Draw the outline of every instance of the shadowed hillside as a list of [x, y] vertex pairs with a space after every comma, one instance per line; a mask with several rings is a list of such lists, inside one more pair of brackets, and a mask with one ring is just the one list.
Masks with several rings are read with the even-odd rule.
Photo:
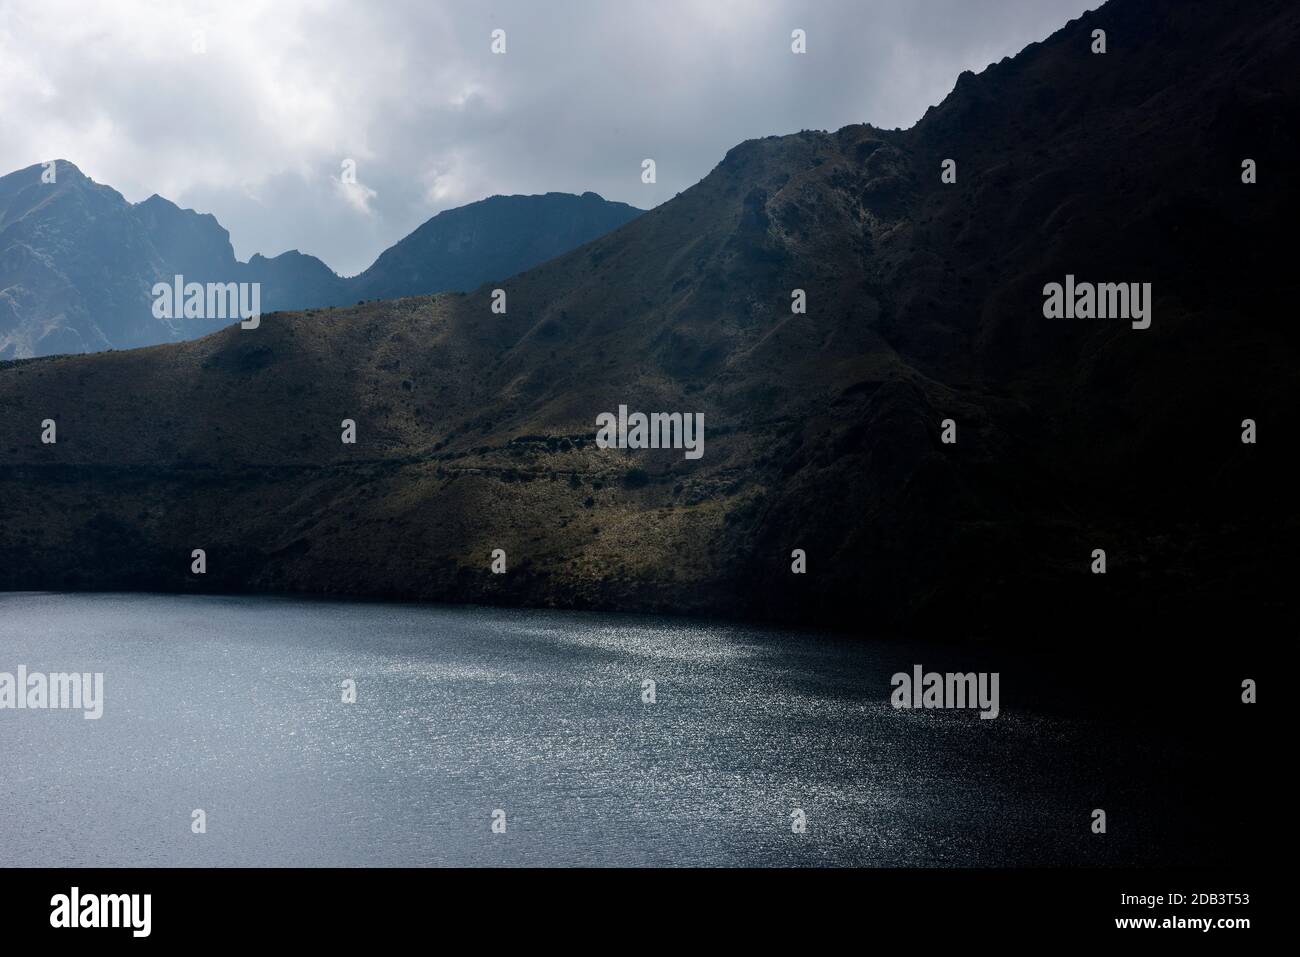
[[[264, 317], [259, 330], [228, 329], [199, 341], [113, 354], [11, 363], [0, 368], [0, 587], [270, 590], [464, 601], [698, 612], [957, 634], [1012, 633], [1051, 642], [1064, 631], [1110, 636], [1116, 629], [1251, 626], [1284, 606], [1295, 535], [1294, 474], [1283, 457], [1296, 437], [1297, 335], [1279, 290], [1293, 245], [1300, 11], [1293, 4], [1115, 0], [1011, 59], [958, 79], [952, 95], [904, 133], [857, 126], [750, 141], [735, 147], [701, 183], [615, 232], [508, 281], [508, 313], [493, 315], [489, 290]], [[705, 455], [597, 449], [596, 415], [618, 409], [705, 413]], [[1152, 283], [1152, 327], [1139, 331], [1122, 319], [1045, 319], [1042, 288], [1069, 273], [1083, 280]], [[191, 549], [207, 549], [207, 576], [190, 575]], [[1089, 574], [1092, 549], [1108, 552], [1107, 575]], [[489, 573], [492, 549], [507, 551], [508, 574]], [[1241, 444], [1242, 419], [1258, 422], [1259, 444]], [[1259, 183], [1241, 183], [1242, 158], [1257, 160]], [[40, 444], [44, 418], [58, 421], [58, 444]], [[1109, 52], [1089, 52], [1092, 29], [1107, 30]], [[808, 574], [790, 574], [794, 548], [807, 550]], [[357, 421], [357, 444], [340, 444], [342, 419]], [[944, 158], [957, 160], [957, 183], [939, 182]], [[807, 314], [791, 313], [791, 290], [806, 290]], [[957, 444], [940, 443], [945, 418], [956, 421]]]

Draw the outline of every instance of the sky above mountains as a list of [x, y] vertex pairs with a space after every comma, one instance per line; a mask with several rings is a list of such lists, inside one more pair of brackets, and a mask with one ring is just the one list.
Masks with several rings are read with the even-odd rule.
[[[157, 192], [187, 207], [212, 213], [228, 228], [239, 259], [296, 248], [319, 257], [346, 276], [362, 271], [384, 249], [435, 213], [497, 193], [594, 192], [647, 209], [702, 179], [732, 146], [748, 138], [864, 122], [905, 129], [949, 92], [960, 70], [980, 71], [1098, 4], [1082, 0], [695, 0], [456, 3], [402, 0], [365, 4], [320, 0], [224, 3], [123, 0], [107, 6], [64, 0], [4, 0], [0, 16], [0, 173], [61, 157], [137, 202]], [[791, 53], [791, 30], [807, 31], [807, 54]], [[656, 160], [657, 183], [641, 182], [644, 158]], [[505, 30], [506, 53], [492, 53], [492, 31]], [[355, 183], [344, 172], [348, 160], [355, 162]]]

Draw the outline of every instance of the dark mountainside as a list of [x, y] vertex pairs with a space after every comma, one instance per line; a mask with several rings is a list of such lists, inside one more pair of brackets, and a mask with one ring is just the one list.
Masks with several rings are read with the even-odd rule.
[[472, 289], [483, 282], [504, 279], [602, 235], [639, 215], [641, 211], [621, 203], [607, 202], [595, 194], [494, 197], [436, 215], [383, 254], [368, 270], [353, 278], [341, 278], [320, 260], [293, 250], [270, 259], [257, 254], [246, 264], [237, 261], [227, 232], [213, 216], [183, 209], [156, 195], [134, 206], [111, 188], [93, 182], [73, 164], [57, 160], [55, 183], [43, 183], [40, 164], [0, 177], [0, 359], [129, 348], [194, 338], [220, 330], [228, 320], [158, 319], [153, 316], [151, 290], [155, 282], [170, 282], [177, 273], [194, 282], [260, 282], [263, 312], [353, 304], [359, 300]]
[[[1295, 4], [1114, 0], [1011, 59], [958, 79], [952, 95], [904, 133], [859, 126], [755, 140], [739, 145], [697, 186], [607, 236], [508, 281], [508, 315], [490, 312], [490, 289], [264, 319], [260, 328], [131, 352], [11, 363], [0, 368], [0, 587], [263, 591], [716, 614], [945, 637], [1012, 636], [1050, 650], [1072, 636], [1075, 658], [1101, 640], [1153, 646], [1264, 640], [1281, 614], [1294, 624], [1295, 474], [1281, 451], [1296, 444], [1298, 335], [1282, 286], [1293, 250], [1300, 10]], [[706, 453], [601, 451], [594, 446], [595, 417], [624, 403], [633, 411], [704, 411]], [[1082, 280], [1153, 283], [1153, 326], [1137, 332], [1123, 319], [1044, 319], [1042, 285], [1070, 273]], [[1242, 418], [1259, 422], [1259, 445], [1240, 443]], [[190, 551], [207, 549], [207, 576], [190, 575]], [[58, 445], [39, 443], [42, 419], [58, 420]], [[1108, 574], [1090, 574], [1091, 549], [1107, 549]], [[958, 444], [940, 444], [940, 420], [957, 420]], [[1258, 161], [1259, 184], [1241, 184], [1242, 158]], [[1090, 31], [1107, 30], [1109, 53], [1090, 54]], [[957, 159], [958, 184], [940, 184], [940, 162]], [[342, 419], [357, 420], [357, 445], [339, 443]], [[488, 572], [493, 548], [507, 551], [508, 574]], [[793, 548], [807, 550], [808, 574], [790, 574]], [[793, 288], [807, 290], [808, 314], [790, 313]]]
[[505, 279], [608, 233], [641, 214], [643, 210], [621, 203], [606, 201], [593, 191], [579, 196], [555, 192], [530, 196], [496, 196], [438, 214], [380, 255], [366, 271], [348, 282], [352, 300], [426, 295], [431, 291], [468, 291], [491, 279]]

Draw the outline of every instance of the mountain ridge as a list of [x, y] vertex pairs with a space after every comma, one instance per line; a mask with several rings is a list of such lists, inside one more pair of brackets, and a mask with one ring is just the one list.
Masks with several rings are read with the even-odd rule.
[[469, 287], [508, 276], [625, 223], [641, 212], [626, 204], [608, 202], [593, 193], [497, 197], [438, 213], [377, 258], [375, 263], [355, 277], [341, 277], [316, 257], [292, 249], [270, 258], [259, 253], [242, 263], [235, 256], [229, 233], [213, 215], [183, 208], [156, 193], [134, 205], [112, 188], [95, 182], [69, 161], [54, 160], [54, 183], [41, 182], [45, 166], [39, 163], [0, 177], [0, 358], [135, 347], [202, 336], [225, 326], [226, 319], [157, 320], [152, 314], [150, 292], [155, 282], [170, 282], [177, 273], [194, 282], [259, 282], [263, 311], [337, 307], [365, 298], [387, 298]]

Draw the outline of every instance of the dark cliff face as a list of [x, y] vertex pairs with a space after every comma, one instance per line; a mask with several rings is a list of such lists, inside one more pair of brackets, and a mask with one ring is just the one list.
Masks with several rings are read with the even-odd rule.
[[[701, 612], [944, 635], [1012, 634], [1047, 643], [1073, 633], [1099, 639], [1148, 628], [1154, 642], [1179, 629], [1248, 628], [1286, 610], [1286, 565], [1297, 528], [1284, 452], [1296, 433], [1297, 342], [1282, 293], [1297, 196], [1288, 169], [1300, 106], [1294, 67], [1300, 17], [1293, 5], [1115, 0], [1012, 59], [960, 79], [952, 95], [905, 133], [856, 126], [742, 143], [701, 183], [620, 230], [507, 281], [508, 313], [492, 314], [490, 289], [263, 320], [262, 327], [139, 352], [14, 364], [0, 370], [0, 501], [0, 586], [282, 590], [429, 599]], [[595, 449], [595, 417], [618, 409], [705, 413], [705, 456]], [[1151, 328], [1116, 319], [1045, 319], [1042, 288], [1071, 274], [1083, 281], [1152, 283]], [[188, 575], [191, 548], [209, 552], [207, 577]], [[58, 419], [58, 445], [40, 445], [40, 421]], [[1094, 28], [1107, 29], [1109, 53], [1089, 53]], [[492, 549], [507, 551], [508, 574], [489, 573]], [[342, 419], [357, 421], [357, 445], [339, 443]], [[1259, 444], [1241, 444], [1244, 418], [1259, 422]], [[1244, 157], [1258, 161], [1259, 183], [1240, 182]], [[1089, 573], [1095, 548], [1107, 550], [1107, 575]], [[808, 574], [791, 574], [791, 550], [807, 552]], [[957, 183], [940, 183], [945, 158], [957, 160]], [[955, 421], [957, 444], [941, 443], [942, 420]], [[807, 313], [790, 311], [794, 289], [806, 291]]]
[[86, 177], [74, 164], [58, 160], [53, 183], [42, 182], [43, 166], [38, 164], [0, 178], [0, 359], [131, 348], [200, 337], [226, 326], [226, 320], [156, 319], [152, 310], [152, 286], [182, 274], [187, 282], [260, 282], [262, 312], [336, 306], [368, 298], [386, 298], [472, 288], [487, 280], [502, 279], [599, 237], [641, 212], [624, 204], [607, 202], [594, 194], [497, 197], [436, 216], [387, 252], [365, 273], [349, 280], [338, 276], [317, 258], [293, 250], [272, 258], [255, 255], [247, 264], [236, 261], [228, 233], [213, 216], [183, 209], [156, 195], [132, 205], [117, 192]]

